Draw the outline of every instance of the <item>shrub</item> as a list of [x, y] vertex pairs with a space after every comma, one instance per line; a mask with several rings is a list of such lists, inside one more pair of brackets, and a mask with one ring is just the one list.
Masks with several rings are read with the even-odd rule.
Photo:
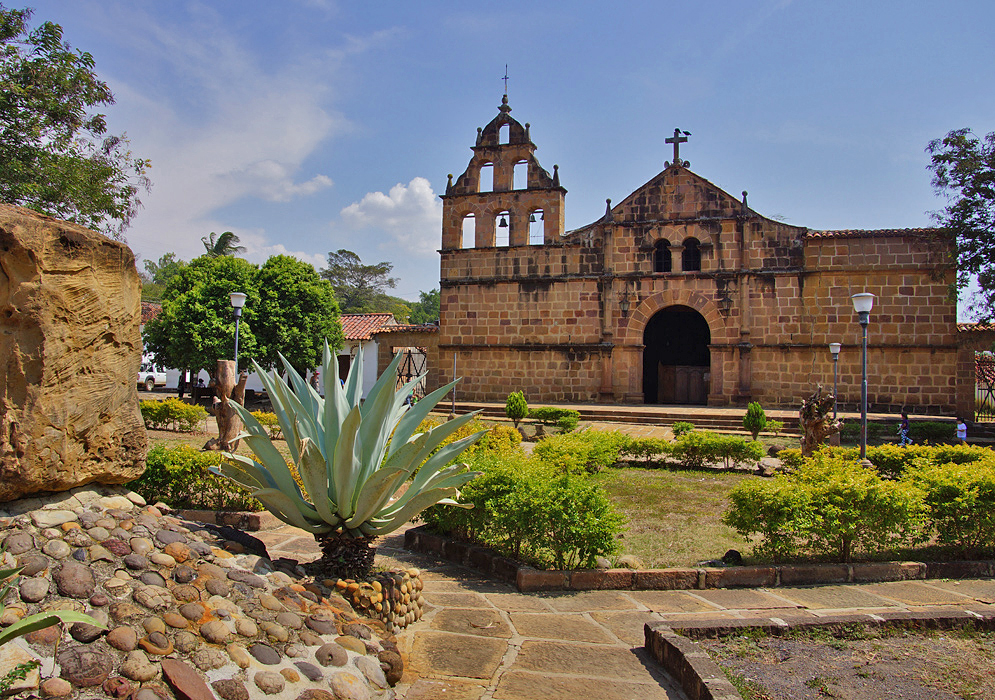
[[675, 438], [679, 437], [694, 430], [695, 428], [692, 422], [678, 421], [672, 424], [672, 431]]
[[692, 431], [683, 434], [675, 440], [671, 452], [672, 456], [687, 468], [693, 469], [702, 468], [710, 456], [706, 444], [707, 439], [704, 432]]
[[702, 468], [705, 464], [722, 460], [726, 468], [750, 461], [756, 462], [762, 459], [764, 453], [763, 446], [759, 443], [751, 443], [738, 436], [720, 434], [707, 431], [693, 431], [682, 434], [671, 446], [671, 455], [689, 469]]
[[276, 438], [280, 437], [282, 429], [279, 424], [278, 419], [275, 413], [260, 411], [252, 411], [251, 415], [262, 425], [268, 430], [271, 438]]
[[511, 392], [507, 398], [505, 410], [506, 416], [514, 422], [515, 428], [517, 428], [520, 421], [529, 415], [529, 408], [525, 397], [522, 391]]
[[[563, 432], [569, 432], [575, 428], [580, 419], [580, 414], [576, 410], [553, 407], [536, 407], [529, 410], [528, 417], [544, 425], [558, 425]], [[564, 426], [569, 426], [566, 430]], [[565, 421], [562, 419], [569, 419]]]
[[762, 444], [756, 441], [747, 441], [736, 436], [717, 434], [710, 438], [709, 451], [714, 451], [715, 456], [722, 459], [726, 469], [745, 463], [756, 463], [763, 459], [765, 452]]
[[181, 446], [170, 448], [158, 443], [148, 452], [146, 463], [146, 469], [140, 478], [129, 483], [128, 487], [140, 494], [151, 503], [162, 501], [174, 508], [189, 508], [222, 511], [257, 511], [262, 509], [262, 504], [250, 496], [249, 492], [228, 479], [211, 473], [208, 468], [220, 464], [221, 454], [217, 452], [201, 452], [189, 446]]
[[197, 404], [190, 404], [172, 397], [161, 401], [153, 400], [141, 401], [139, 405], [141, 413], [147, 429], [170, 429], [181, 432], [191, 432], [197, 429], [199, 422], [207, 418], [208, 414], [204, 408]]
[[759, 402], [751, 402], [748, 406], [747, 411], [743, 419], [743, 425], [752, 435], [753, 440], [756, 441], [760, 432], [766, 428], [767, 420], [765, 413]]
[[804, 461], [800, 448], [787, 448], [777, 451], [777, 457], [785, 469], [793, 471], [800, 467]]
[[919, 464], [908, 472], [909, 481], [921, 490], [931, 525], [935, 529], [939, 543], [956, 546], [963, 552], [990, 549], [995, 538], [995, 458], [968, 464]]
[[617, 462], [620, 455], [628, 446], [632, 439], [617, 431], [608, 432], [589, 430], [581, 433], [570, 433], [551, 436], [536, 445], [532, 456], [557, 473], [595, 473], [604, 468], [612, 466]]
[[779, 476], [772, 479], [752, 479], [741, 482], [730, 493], [730, 507], [722, 520], [744, 537], [750, 538], [756, 535], [760, 538], [754, 545], [756, 556], [767, 557], [779, 561], [796, 555], [803, 540], [803, 533], [808, 527], [810, 491], [799, 487], [790, 477]]
[[506, 425], [494, 425], [478, 442], [480, 449], [500, 452], [516, 450], [522, 442], [522, 436], [519, 431]]
[[631, 439], [624, 449], [619, 454], [636, 458], [652, 459], [655, 457], [669, 455], [671, 452], [671, 443], [661, 438], [639, 438], [637, 439]]
[[784, 428], [784, 424], [782, 421], [772, 420], [767, 420], [767, 430], [772, 433], [776, 438]]
[[938, 443], [953, 444], [955, 441], [955, 431], [956, 427], [955, 423], [936, 421], [916, 421], [910, 423], [910, 436], [916, 443]]

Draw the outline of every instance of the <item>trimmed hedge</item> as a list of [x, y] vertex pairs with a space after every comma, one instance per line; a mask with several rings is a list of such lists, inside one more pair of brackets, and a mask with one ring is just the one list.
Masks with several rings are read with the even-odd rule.
[[163, 400], [143, 400], [138, 404], [147, 429], [171, 430], [181, 432], [191, 432], [196, 430], [200, 422], [206, 419], [208, 415], [205, 409], [197, 404], [190, 404], [174, 397]]
[[534, 446], [533, 455], [558, 473], [595, 473], [605, 468], [613, 466], [618, 462], [620, 454], [628, 448], [631, 438], [617, 431], [606, 432], [602, 431], [587, 430], [580, 433], [565, 433], [548, 437]]
[[555, 425], [559, 427], [562, 432], [570, 432], [577, 428], [580, 418], [580, 413], [576, 410], [553, 407], [535, 407], [528, 410], [528, 417], [544, 425]]

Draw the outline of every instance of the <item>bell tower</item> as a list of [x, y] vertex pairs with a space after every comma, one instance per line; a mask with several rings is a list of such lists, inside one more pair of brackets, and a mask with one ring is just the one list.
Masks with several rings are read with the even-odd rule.
[[536, 146], [531, 141], [528, 124], [522, 125], [510, 115], [511, 110], [505, 93], [497, 116], [483, 128], [478, 128], [472, 157], [465, 171], [454, 182], [451, 174], [443, 198], [442, 250], [540, 245], [558, 241], [564, 230], [564, 201], [566, 190], [560, 186], [557, 165], [551, 177], [534, 156]]

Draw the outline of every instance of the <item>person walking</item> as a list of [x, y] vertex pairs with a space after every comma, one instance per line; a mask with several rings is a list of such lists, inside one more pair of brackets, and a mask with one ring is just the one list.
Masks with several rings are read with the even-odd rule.
[[902, 412], [902, 418], [899, 426], [900, 446], [905, 447], [912, 444], [913, 441], [909, 438], [910, 425], [907, 412]]
[[966, 445], [967, 431], [967, 425], [963, 418], [958, 417], [956, 427], [956, 437], [959, 444]]

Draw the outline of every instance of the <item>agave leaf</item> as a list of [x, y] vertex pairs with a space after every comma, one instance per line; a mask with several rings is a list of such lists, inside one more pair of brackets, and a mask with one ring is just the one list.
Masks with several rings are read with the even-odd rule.
[[294, 416], [290, 414], [284, 404], [279, 401], [276, 391], [276, 385], [282, 383], [275, 373], [268, 374], [253, 360], [256, 372], [264, 386], [268, 395], [271, 399], [272, 408], [277, 418], [283, 434], [291, 449], [291, 455], [296, 464], [298, 457], [293, 453], [296, 446], [291, 440], [296, 433]]
[[301, 449], [301, 460], [298, 465], [298, 471], [306, 489], [318, 513], [325, 522], [337, 524], [340, 519], [334, 515], [337, 505], [330, 501], [329, 494], [328, 474], [326, 462], [317, 446], [305, 437]]
[[[364, 420], [371, 410], [371, 406], [385, 394], [393, 400], [397, 379], [397, 368], [401, 359], [401, 353], [396, 353], [392, 360], [371, 388], [366, 397], [363, 406]], [[350, 370], [350, 379], [352, 374]]]
[[[474, 418], [474, 417], [480, 411], [464, 415], [433, 428], [423, 434], [425, 438], [420, 451], [411, 458], [415, 468], [429, 458], [434, 450], [449, 436], [460, 429]], [[420, 438], [415, 438], [416, 443]]]
[[316, 511], [313, 518], [309, 520], [287, 495], [278, 489], [260, 489], [251, 494], [265, 505], [274, 515], [291, 525], [305, 530], [314, 534], [321, 534], [329, 532], [333, 529], [332, 525], [324, 522], [320, 522]]
[[437, 503], [441, 500], [455, 494], [457, 488], [441, 489], [436, 488], [425, 491], [408, 500], [404, 506], [395, 512], [388, 518], [383, 518], [389, 522], [379, 527], [375, 527], [367, 534], [376, 535], [384, 534], [398, 528], [423, 510]]
[[321, 415], [321, 405], [323, 401], [317, 391], [312, 387], [305, 380], [289, 362], [282, 353], [277, 353], [284, 366], [288, 376], [293, 384], [296, 395], [304, 408], [307, 415], [315, 418]]
[[348, 518], [352, 516], [353, 501], [352, 496], [358, 482], [359, 470], [356, 464], [356, 455], [360, 448], [358, 432], [361, 424], [361, 413], [359, 407], [355, 405], [343, 422], [332, 460], [332, 482], [334, 483], [338, 506], [338, 512], [341, 517]]
[[484, 432], [480, 432], [460, 440], [449, 444], [440, 449], [433, 457], [430, 467], [426, 469], [424, 464], [420, 467], [408, 489], [410, 491], [417, 493], [424, 489], [429, 480], [434, 477], [439, 470], [443, 468], [445, 464], [454, 459], [466, 448], [478, 440]]
[[106, 626], [89, 616], [75, 611], [62, 610], [35, 614], [19, 621], [9, 626], [0, 633], [0, 646], [17, 637], [64, 622], [68, 624], [79, 622], [93, 625], [104, 630]]
[[381, 498], [389, 498], [396, 488], [392, 488], [398, 477], [406, 474], [406, 470], [398, 468], [381, 468], [372, 474], [363, 485], [356, 500], [358, 506], [353, 516], [344, 525], [350, 528], [356, 527], [373, 516], [381, 509]]
[[0, 570], [0, 581], [10, 578], [17, 575], [23, 570], [24, 566], [23, 566]]
[[[395, 450], [395, 444], [399, 447], [405, 443], [415, 432], [421, 423], [441, 399], [446, 394], [456, 385], [457, 381], [453, 381], [427, 395], [419, 401], [401, 418], [394, 433], [391, 445], [391, 453]], [[455, 420], [461, 420], [462, 416]]]
[[[401, 357], [399, 352], [368, 395], [361, 409], [362, 419], [359, 435], [362, 448], [359, 454], [360, 468], [359, 483], [363, 483], [380, 465], [383, 460], [383, 453], [390, 439], [392, 430], [406, 408], [402, 405], [399, 410], [395, 408], [395, 396], [392, 383], [382, 382], [384, 378], [396, 377], [396, 369]], [[358, 497], [357, 492], [352, 497]]]
[[267, 487], [266, 482], [260, 482], [253, 476], [229, 463], [223, 463], [221, 467], [213, 466], [208, 467], [209, 471], [214, 475], [228, 478], [244, 488], [251, 490]]
[[316, 440], [315, 431], [312, 426], [307, 426], [308, 418], [303, 405], [282, 380], [277, 380], [272, 383], [274, 394], [271, 394], [271, 402], [275, 408], [277, 404], [281, 405], [288, 415], [292, 416], [292, 432], [284, 434], [293, 463], [297, 463], [300, 457], [299, 452], [300, 442], [304, 436]]
[[344, 392], [346, 402], [349, 407], [359, 406], [362, 398], [362, 388], [364, 357], [364, 353], [361, 347], [358, 351], [355, 359], [351, 365], [345, 379]]
[[400, 509], [404, 507], [406, 503], [416, 497], [421, 493], [435, 489], [459, 488], [478, 476], [480, 472], [464, 471], [466, 465], [453, 465], [438, 472], [430, 478], [416, 491], [412, 485], [395, 501], [386, 508], [377, 513], [377, 517], [390, 517]]
[[221, 474], [238, 482], [238, 478], [227, 472], [233, 471], [237, 474], [246, 478], [251, 482], [250, 488], [256, 488], [255, 483], [259, 484], [258, 488], [278, 488], [277, 484], [265, 467], [251, 458], [236, 454], [225, 454], [225, 460], [218, 466]]

